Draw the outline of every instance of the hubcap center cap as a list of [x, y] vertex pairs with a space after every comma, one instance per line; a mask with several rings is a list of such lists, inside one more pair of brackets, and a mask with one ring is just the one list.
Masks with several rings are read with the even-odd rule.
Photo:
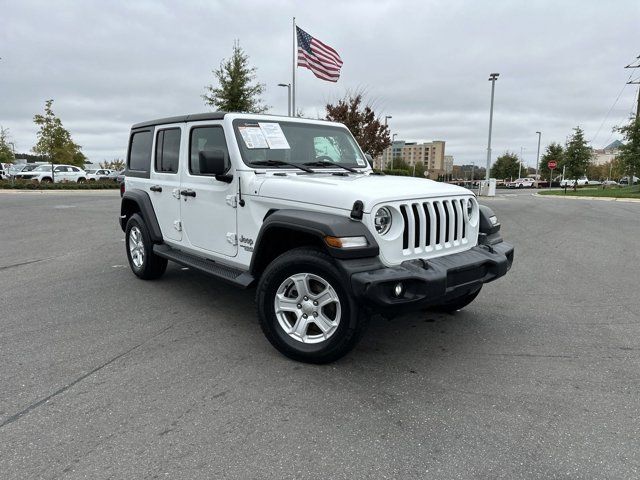
[[303, 305], [301, 309], [303, 313], [308, 315], [312, 315], [315, 310], [316, 310], [312, 302], [313, 301], [303, 301], [301, 305]]

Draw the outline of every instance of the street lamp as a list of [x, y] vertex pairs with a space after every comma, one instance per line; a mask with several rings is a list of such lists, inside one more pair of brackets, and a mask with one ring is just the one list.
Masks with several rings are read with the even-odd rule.
[[518, 178], [522, 178], [521, 175], [521, 169], [524, 161], [523, 152], [525, 149], [525, 147], [521, 147], [520, 161], [519, 164], [519, 171]]
[[387, 120], [393, 118], [392, 116], [388, 115], [384, 117], [385, 126], [387, 126]]
[[394, 153], [393, 150], [393, 144], [397, 135], [397, 133], [394, 133], [392, 136], [391, 156], [391, 170], [393, 170]]
[[537, 154], [536, 161], [536, 181], [538, 181], [539, 169], [539, 160], [540, 152], [541, 136], [541, 132], [539, 131], [535, 131], [538, 136]]
[[288, 90], [288, 116], [292, 116], [291, 109], [291, 84], [289, 83], [290, 84], [279, 83], [278, 86], [282, 87], [286, 87]]
[[491, 151], [491, 143], [492, 129], [493, 113], [494, 99], [495, 83], [500, 73], [491, 73], [488, 80], [492, 82], [491, 94], [490, 113], [487, 154], [486, 169], [487, 194], [488, 192], [488, 187], [490, 175]]

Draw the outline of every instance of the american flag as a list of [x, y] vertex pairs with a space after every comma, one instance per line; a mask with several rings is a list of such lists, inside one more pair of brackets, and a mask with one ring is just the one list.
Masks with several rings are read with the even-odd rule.
[[321, 42], [300, 28], [296, 26], [297, 34], [298, 54], [297, 65], [301, 67], [305, 67], [311, 70], [315, 76], [326, 81], [337, 82], [340, 75], [340, 69], [343, 63], [338, 53], [332, 48]]

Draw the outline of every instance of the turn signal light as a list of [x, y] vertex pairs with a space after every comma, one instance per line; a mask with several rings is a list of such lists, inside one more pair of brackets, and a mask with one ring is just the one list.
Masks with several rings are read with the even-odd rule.
[[326, 244], [331, 247], [336, 248], [351, 248], [366, 247], [368, 243], [367, 242], [366, 237], [362, 236], [350, 237], [341, 237], [326, 236], [324, 239]]

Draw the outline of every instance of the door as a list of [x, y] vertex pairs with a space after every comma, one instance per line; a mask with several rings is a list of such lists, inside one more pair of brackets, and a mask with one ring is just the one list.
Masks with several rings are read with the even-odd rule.
[[182, 138], [182, 131], [180, 126], [168, 127], [156, 130], [155, 136], [154, 165], [150, 177], [150, 182], [147, 188], [164, 239], [182, 241], [182, 229], [180, 221], [180, 210], [181, 206], [179, 190], [180, 186], [179, 167]]
[[232, 168], [229, 158], [229, 152], [222, 124], [212, 124], [191, 126], [189, 130], [189, 146], [188, 165], [181, 169], [181, 220], [186, 239], [191, 246], [221, 255], [232, 257], [237, 254], [236, 225], [236, 210], [235, 205], [237, 185], [237, 177], [229, 183], [217, 180], [214, 176], [200, 174], [199, 164], [200, 152], [207, 150], [219, 150], [224, 153], [229, 173]]
[[64, 166], [56, 166], [54, 170], [54, 175], [56, 184], [58, 182], [69, 181], [69, 176], [68, 167]]

